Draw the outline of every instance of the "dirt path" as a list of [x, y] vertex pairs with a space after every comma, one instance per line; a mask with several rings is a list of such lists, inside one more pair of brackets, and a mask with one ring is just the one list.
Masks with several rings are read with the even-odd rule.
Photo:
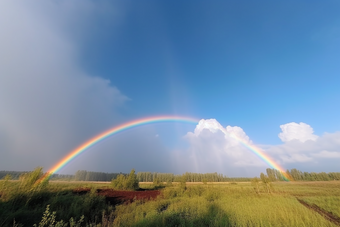
[[324, 217], [324, 218], [338, 226], [340, 226], [340, 218], [322, 209], [316, 205], [314, 204], [309, 204], [306, 202], [302, 200], [297, 198], [298, 201], [303, 205], [309, 209], [310, 209], [318, 213]]

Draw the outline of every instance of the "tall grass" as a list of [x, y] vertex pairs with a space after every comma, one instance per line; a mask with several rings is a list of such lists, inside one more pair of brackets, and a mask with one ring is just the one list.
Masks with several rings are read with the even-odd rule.
[[94, 190], [83, 196], [75, 196], [71, 189], [63, 189], [61, 184], [48, 185], [48, 182], [37, 185], [36, 183], [42, 175], [41, 168], [37, 168], [32, 172], [21, 176], [19, 181], [11, 181], [7, 178], [0, 181], [0, 226], [12, 226], [14, 220], [18, 223], [24, 224], [28, 226], [39, 223], [42, 215], [48, 206], [51, 211], [56, 211], [56, 218], [62, 220], [70, 220], [71, 217], [78, 220], [83, 215], [85, 215], [84, 222], [99, 222], [103, 211], [108, 208], [105, 202], [105, 198], [97, 195]]
[[186, 191], [179, 188], [166, 188], [163, 192], [163, 196], [157, 200], [146, 203], [135, 202], [129, 205], [122, 205], [118, 206], [114, 214], [116, 218], [114, 221], [114, 226], [256, 226], [294, 226], [298, 227], [303, 226], [336, 226], [318, 214], [306, 208], [297, 201], [296, 198], [288, 195], [263, 193], [258, 195], [249, 185], [245, 186], [223, 185], [225, 186], [210, 186], [206, 187], [198, 186], [190, 186]]
[[322, 209], [337, 216], [338, 217], [340, 217], [340, 195], [338, 196], [323, 196], [307, 197], [303, 197], [303, 200], [307, 202], [309, 204], [314, 204], [321, 208]]
[[[96, 188], [111, 187], [107, 184], [71, 183], [50, 183], [40, 187], [36, 187], [33, 179], [37, 179], [40, 174], [36, 173], [22, 177], [19, 182], [11, 181], [8, 177], [0, 182], [0, 226], [13, 226], [13, 221], [29, 226], [64, 226], [65, 224], [77, 226], [178, 226], [306, 226], [336, 226], [317, 213], [300, 204], [296, 198], [302, 199], [311, 204], [315, 204], [340, 218], [340, 182], [285, 182], [273, 183], [269, 194], [265, 184], [243, 183], [216, 185], [212, 184], [190, 185], [173, 184], [162, 188], [161, 195], [154, 201], [135, 201], [130, 204], [123, 204], [112, 207], [105, 203], [105, 199], [95, 193]], [[86, 188], [91, 188], [91, 192], [85, 195], [75, 195], [72, 190], [79, 187]], [[152, 188], [154, 185], [142, 185], [147, 188]]]

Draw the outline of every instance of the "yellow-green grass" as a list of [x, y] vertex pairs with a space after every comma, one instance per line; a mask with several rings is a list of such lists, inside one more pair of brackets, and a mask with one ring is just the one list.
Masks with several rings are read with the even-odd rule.
[[[129, 205], [122, 205], [118, 206], [115, 212], [116, 219], [114, 221], [115, 226], [336, 226], [317, 213], [305, 207], [297, 201], [295, 197], [285, 193], [272, 194], [262, 193], [258, 194], [254, 192], [253, 188], [249, 184], [241, 186], [237, 185], [209, 186], [189, 186], [185, 192], [176, 187], [163, 189], [163, 197], [157, 200], [146, 203], [135, 202]], [[308, 191], [308, 186], [304, 189]]]
[[[101, 182], [64, 182], [50, 181], [46, 188], [34, 195], [25, 197], [29, 198], [23, 202], [21, 193], [19, 197], [4, 196], [0, 198], [0, 212], [9, 215], [11, 220], [2, 219], [0, 213], [0, 223], [13, 223], [13, 219], [19, 220], [15, 215], [22, 217], [31, 217], [38, 214], [40, 218], [47, 205], [50, 204], [51, 212], [57, 211], [57, 220], [62, 219], [67, 222], [72, 217], [79, 219], [82, 214], [97, 214], [91, 218], [85, 218], [86, 223], [93, 222], [118, 226], [256, 226], [336, 226], [314, 211], [305, 207], [296, 198], [302, 199], [310, 204], [315, 204], [321, 208], [339, 217], [340, 210], [340, 181], [314, 182], [272, 182], [272, 192], [268, 193], [263, 184], [259, 183], [259, 191], [254, 191], [254, 186], [247, 182], [241, 183], [225, 182], [218, 184], [187, 184], [185, 189], [176, 183], [169, 187], [161, 187], [161, 196], [153, 201], [136, 201], [130, 204], [124, 204], [113, 207], [105, 206], [103, 198], [97, 198], [93, 193], [83, 196], [74, 195], [71, 191], [76, 188], [89, 188], [93, 189], [110, 187], [110, 184]], [[7, 185], [9, 191], [15, 191], [21, 182], [10, 181]], [[141, 187], [151, 189], [155, 187], [151, 184], [140, 184]], [[40, 200], [44, 204], [37, 204]], [[106, 214], [102, 216], [104, 210]], [[25, 221], [21, 221], [25, 225]]]
[[339, 217], [340, 219], [340, 195], [338, 196], [323, 196], [307, 197], [303, 197], [303, 200], [309, 204], [314, 205], [312, 204], [316, 205], [325, 211], [326, 211], [333, 214], [333, 215]]
[[297, 197], [312, 196], [317, 196], [321, 195], [330, 196], [335, 196], [340, 195], [340, 181], [314, 181], [312, 182], [278, 182], [274, 184], [276, 189], [280, 192], [286, 193], [293, 196]]

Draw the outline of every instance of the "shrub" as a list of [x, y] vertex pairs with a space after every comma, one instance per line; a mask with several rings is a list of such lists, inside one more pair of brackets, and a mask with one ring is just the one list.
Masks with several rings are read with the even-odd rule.
[[118, 175], [118, 177], [117, 178], [112, 180], [112, 187], [117, 190], [135, 190], [139, 189], [139, 182], [135, 173], [135, 171], [136, 170], [132, 169], [129, 175], [126, 177], [122, 174]]
[[128, 177], [127, 176], [126, 186], [126, 190], [135, 190], [139, 189], [139, 182], [135, 173], [135, 171], [136, 170], [132, 169]]
[[25, 191], [29, 191], [38, 190], [46, 187], [48, 183], [48, 177], [41, 181], [44, 174], [42, 170], [42, 167], [38, 167], [31, 172], [22, 174], [19, 178], [20, 182], [20, 189], [24, 190]]
[[158, 187], [163, 186], [163, 184], [158, 177], [155, 177], [153, 181], [153, 184], [155, 188]]
[[180, 187], [182, 190], [186, 190], [187, 189], [186, 185], [187, 177], [186, 175], [183, 175], [180, 180]]
[[166, 183], [166, 186], [170, 186], [169, 187], [173, 185], [172, 183], [172, 179], [168, 179]]
[[262, 173], [261, 172], [260, 177], [261, 178], [263, 185], [264, 189], [269, 193], [271, 193], [271, 192], [273, 188], [270, 180], [268, 176]]
[[125, 185], [126, 177], [122, 174], [121, 174], [117, 176], [117, 178], [112, 180], [112, 187], [115, 189], [120, 190], [124, 189]]

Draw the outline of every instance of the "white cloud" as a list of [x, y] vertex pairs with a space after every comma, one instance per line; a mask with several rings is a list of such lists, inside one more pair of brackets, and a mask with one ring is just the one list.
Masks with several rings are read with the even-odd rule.
[[[225, 135], [225, 139], [227, 139], [229, 143], [227, 144], [230, 146], [239, 144], [239, 143], [238, 139], [248, 143], [252, 143], [251, 142], [246, 134], [243, 130], [243, 129], [237, 126], [231, 127], [233, 126], [228, 126], [224, 129], [216, 119], [209, 119], [205, 120], [203, 119], [201, 120], [200, 120], [194, 131], [194, 134], [197, 138], [201, 134], [204, 129], [206, 129], [213, 133], [215, 133], [219, 131], [223, 133]], [[237, 139], [232, 138], [231, 136], [237, 137]]]
[[[269, 167], [257, 156], [249, 149], [242, 145], [240, 140], [261, 150], [277, 163], [286, 168], [298, 168], [303, 165], [312, 168], [306, 171], [314, 171], [313, 168], [324, 169], [331, 171], [336, 171], [334, 164], [329, 165], [329, 159], [333, 160], [340, 159], [340, 132], [332, 133], [326, 133], [320, 137], [314, 136], [312, 127], [304, 123], [289, 123], [281, 126], [282, 132], [278, 135], [285, 143], [278, 145], [273, 145], [253, 144], [243, 129], [237, 126], [228, 126], [224, 128], [219, 122], [214, 119], [209, 119], [200, 121], [193, 132], [188, 132], [185, 137], [190, 146], [186, 151], [185, 155], [190, 157], [185, 167], [193, 169], [198, 172], [217, 171], [225, 172], [232, 175], [236, 175], [244, 170], [248, 170], [247, 176], [253, 176]], [[184, 157], [179, 155], [179, 161]]]
[[313, 163], [322, 168], [326, 169], [335, 167], [328, 166], [328, 161], [339, 159], [340, 157], [340, 132], [330, 133], [326, 133], [321, 136], [313, 135], [313, 131], [312, 127], [307, 124], [303, 123], [298, 124], [293, 122], [280, 126], [283, 132], [278, 135], [284, 142], [284, 144], [267, 146], [266, 152], [271, 156], [280, 161], [283, 165], [291, 163], [291, 164], [306, 163]]
[[302, 122], [298, 124], [294, 122], [293, 122], [282, 125], [280, 125], [280, 127], [282, 131], [279, 135], [279, 137], [283, 142], [287, 142], [293, 140], [298, 140], [302, 142], [304, 142], [308, 140], [315, 140], [319, 137], [313, 134], [313, 132], [314, 132], [311, 126]]
[[[183, 166], [188, 169], [190, 168], [198, 172], [221, 172], [230, 174], [235, 176], [245, 171], [249, 171], [251, 169], [256, 169], [258, 170], [266, 166], [263, 161], [241, 143], [240, 140], [251, 145], [252, 143], [249, 138], [243, 130], [243, 129], [237, 126], [227, 126], [225, 129], [219, 122], [214, 119], [208, 119], [206, 120], [202, 119], [198, 124], [193, 132], [188, 132], [184, 138], [189, 142], [190, 146], [186, 151], [185, 155], [190, 157]], [[183, 156], [180, 156], [179, 163], [181, 163]]]

